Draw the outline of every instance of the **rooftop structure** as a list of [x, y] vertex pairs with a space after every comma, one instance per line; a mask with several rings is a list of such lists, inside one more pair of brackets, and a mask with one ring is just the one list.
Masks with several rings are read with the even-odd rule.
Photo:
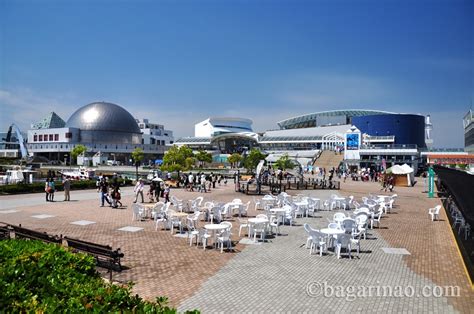
[[347, 124], [352, 124], [352, 117], [364, 116], [368, 115], [387, 114], [393, 114], [393, 112], [381, 111], [377, 110], [351, 109], [346, 110], [338, 110], [324, 111], [302, 115], [286, 119], [278, 122], [278, 126], [282, 129], [287, 129], [304, 128], [322, 126], [330, 125]]
[[209, 137], [216, 136], [221, 134], [230, 133], [249, 132], [253, 132], [252, 127], [252, 120], [244, 118], [230, 117], [211, 117], [196, 124], [195, 127], [195, 137]]
[[54, 112], [50, 112], [48, 115], [41, 120], [31, 125], [31, 129], [40, 129], [57, 128], [61, 128], [65, 126], [65, 121]]

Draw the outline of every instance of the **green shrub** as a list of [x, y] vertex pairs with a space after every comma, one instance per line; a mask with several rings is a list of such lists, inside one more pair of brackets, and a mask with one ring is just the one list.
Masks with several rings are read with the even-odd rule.
[[17, 240], [5, 240], [0, 242], [0, 298], [1, 312], [31, 312], [64, 313], [91, 311], [99, 313], [114, 312], [161, 313], [176, 313], [176, 310], [166, 305], [167, 299], [162, 297], [157, 298], [155, 302], [145, 301], [137, 295], [133, 296], [131, 292], [132, 284], [121, 286], [105, 283], [95, 269], [95, 261], [93, 257], [83, 254], [75, 254], [60, 246], [37, 241]]

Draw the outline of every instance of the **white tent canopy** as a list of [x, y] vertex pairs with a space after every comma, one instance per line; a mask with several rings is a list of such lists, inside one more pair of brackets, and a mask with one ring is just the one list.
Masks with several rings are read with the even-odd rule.
[[391, 167], [386, 170], [386, 173], [391, 173], [395, 175], [399, 175], [401, 176], [406, 175], [406, 184], [411, 187], [414, 183], [414, 169], [409, 166], [410, 165], [405, 164], [403, 165], [395, 165]]
[[406, 164], [402, 165], [395, 165], [387, 169], [388, 174], [389, 173], [398, 174], [408, 174], [413, 173], [414, 170], [409, 166]]

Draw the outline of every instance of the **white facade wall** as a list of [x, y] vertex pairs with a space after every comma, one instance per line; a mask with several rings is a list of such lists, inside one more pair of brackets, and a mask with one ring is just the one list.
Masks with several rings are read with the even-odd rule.
[[76, 128], [51, 128], [49, 129], [36, 129], [28, 130], [27, 141], [29, 144], [38, 143], [70, 143], [79, 142], [80, 130]]
[[148, 119], [135, 119], [142, 133], [142, 143], [146, 145], [163, 145], [161, 146], [172, 144], [174, 143], [173, 131], [164, 129], [164, 126], [160, 124], [156, 124], [150, 123]]
[[226, 133], [234, 133], [249, 132], [253, 132], [252, 127], [252, 120], [243, 118], [226, 118], [212, 117], [196, 124], [195, 125], [195, 137], [211, 137]]

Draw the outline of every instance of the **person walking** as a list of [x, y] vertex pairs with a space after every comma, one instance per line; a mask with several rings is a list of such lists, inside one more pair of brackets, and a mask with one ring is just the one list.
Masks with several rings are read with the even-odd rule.
[[213, 174], [211, 171], [212, 188], [215, 189], [216, 187], [217, 178], [217, 174]]
[[64, 201], [70, 201], [70, 190], [71, 186], [70, 177], [68, 176], [67, 175], [64, 181], [63, 180], [64, 194]]
[[162, 184], [163, 182], [158, 181], [156, 184], [155, 190], [156, 202], [159, 202], [160, 201], [159, 197], [161, 196], [163, 188], [162, 189]]
[[192, 192], [194, 191], [194, 177], [192, 173], [190, 172], [188, 176], [189, 191]]
[[104, 201], [111, 205], [111, 203], [108, 198], [108, 182], [107, 182], [105, 177], [103, 177], [100, 179], [98, 191], [100, 192], [101, 207], [104, 207]]
[[166, 183], [164, 188], [163, 195], [163, 196], [165, 200], [165, 204], [169, 202], [170, 202], [170, 198], [169, 200], [170, 194], [170, 186], [167, 184]]
[[53, 178], [50, 178], [48, 185], [49, 199], [49, 201], [54, 202], [55, 183]]
[[45, 182], [45, 187], [44, 189], [46, 194], [45, 195], [46, 200], [48, 203], [49, 199], [49, 178], [47, 178]]
[[136, 203], [138, 199], [138, 195], [142, 196], [141, 197], [141, 203], [145, 202], [144, 201], [144, 197], [143, 193], [144, 187], [144, 182], [142, 178], [140, 178], [137, 182], [134, 189], [135, 197], [133, 203]]
[[152, 203], [154, 202], [154, 194], [156, 191], [156, 182], [152, 180], [150, 184], [149, 190], [147, 194], [147, 195], [149, 198], [149, 202]]
[[201, 176], [200, 183], [201, 181], [201, 188], [200, 192], [204, 192], [205, 193], [207, 192], [206, 187], [206, 175], [205, 177], [204, 172]]

